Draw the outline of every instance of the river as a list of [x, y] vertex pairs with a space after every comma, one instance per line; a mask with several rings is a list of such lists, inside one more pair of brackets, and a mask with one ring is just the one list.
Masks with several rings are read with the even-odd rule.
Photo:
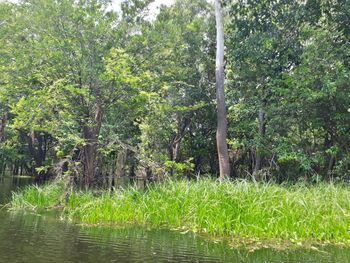
[[[189, 233], [183, 234], [175, 231], [163, 230], [151, 230], [137, 227], [122, 229], [116, 229], [97, 227], [84, 227], [61, 220], [59, 213], [47, 212], [39, 214], [32, 212], [9, 212], [4, 208], [0, 208], [0, 262], [9, 263], [15, 262], [26, 263], [73, 262], [117, 262], [121, 263], [134, 262], [143, 262], [147, 263], [158, 262], [261, 262], [350, 262], [350, 248], [331, 247], [323, 248], [319, 251], [309, 250], [299, 250], [279, 252], [271, 249], [262, 249], [251, 252], [244, 250], [233, 250], [225, 244], [211, 242]], [[0, 203], [5, 204], [10, 197], [12, 191], [31, 182], [29, 178], [8, 177], [0, 178]]]

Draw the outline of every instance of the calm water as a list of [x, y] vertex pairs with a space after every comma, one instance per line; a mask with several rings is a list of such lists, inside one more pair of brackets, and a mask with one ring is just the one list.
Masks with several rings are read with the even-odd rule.
[[[250, 253], [246, 251], [232, 250], [224, 244], [215, 244], [189, 234], [184, 235], [177, 232], [162, 230], [149, 230], [142, 228], [116, 229], [82, 227], [59, 220], [59, 214], [51, 213], [37, 214], [26, 212], [6, 212], [5, 209], [0, 209], [0, 262], [46, 263], [51, 262], [118, 262], [122, 263], [133, 262], [259, 262], [350, 262], [350, 249], [334, 248], [328, 248], [321, 252], [310, 250], [302, 250], [290, 252], [279, 252], [267, 249], [260, 250]], [[30, 182], [29, 179], [5, 178], [0, 178], [0, 203], [4, 203], [6, 199], [11, 195], [11, 191]]]

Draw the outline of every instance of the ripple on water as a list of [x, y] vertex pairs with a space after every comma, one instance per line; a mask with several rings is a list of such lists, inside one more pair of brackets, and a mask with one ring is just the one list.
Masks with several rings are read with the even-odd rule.
[[[7, 263], [18, 262], [23, 263], [78, 262], [90, 263], [103, 262], [116, 262], [120, 263], [137, 262], [149, 263], [158, 262], [201, 262], [205, 263], [218, 262], [335, 262], [350, 262], [350, 249], [333, 247], [325, 248], [323, 252], [308, 250], [303, 250], [284, 252], [278, 252], [268, 249], [262, 249], [252, 253], [242, 250], [232, 250], [223, 244], [215, 244], [189, 234], [183, 235], [177, 232], [165, 230], [148, 230], [144, 228], [113, 229], [100, 227], [82, 227], [57, 220], [59, 216], [51, 213], [40, 215], [22, 212], [7, 212], [0, 209], [0, 263]], [[12, 185], [13, 181], [2, 181], [0, 183], [0, 203], [2, 198], [9, 195], [14, 186]]]

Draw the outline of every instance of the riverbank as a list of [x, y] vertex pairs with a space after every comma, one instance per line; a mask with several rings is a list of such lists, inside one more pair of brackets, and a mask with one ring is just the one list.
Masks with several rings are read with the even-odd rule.
[[211, 180], [201, 180], [197, 181], [170, 181], [166, 183], [152, 186], [146, 191], [139, 191], [132, 187], [112, 193], [104, 192], [98, 194], [90, 192], [74, 192], [68, 196], [64, 194], [64, 188], [62, 183], [55, 183], [39, 187], [35, 186], [27, 187], [24, 191], [14, 194], [10, 205], [10, 209], [39, 209], [46, 208], [53, 209], [58, 207], [62, 208], [64, 217], [75, 222], [91, 225], [115, 225], [136, 224], [159, 228], [160, 227], [196, 232], [211, 238], [228, 240], [233, 246], [245, 243], [255, 243], [270, 246], [279, 245], [336, 243], [341, 244], [349, 244], [350, 236], [350, 186], [323, 184], [312, 186], [299, 185], [295, 186], [284, 186], [272, 184], [254, 183], [243, 181], [219, 183]]

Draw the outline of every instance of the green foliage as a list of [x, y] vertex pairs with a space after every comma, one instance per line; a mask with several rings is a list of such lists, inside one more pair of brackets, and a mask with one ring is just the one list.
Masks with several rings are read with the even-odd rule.
[[[350, 190], [348, 186], [328, 184], [320, 184], [312, 186], [299, 185], [295, 186], [283, 186], [271, 184], [261, 184], [242, 181], [218, 183], [211, 180], [201, 180], [197, 181], [170, 181], [149, 187], [145, 192], [141, 192], [131, 187], [111, 194], [106, 192], [98, 196], [88, 192], [76, 192], [71, 194], [64, 208], [65, 216], [75, 221], [87, 224], [110, 225], [141, 224], [156, 227], [162, 226], [207, 234], [211, 236], [228, 238], [233, 240], [239, 236], [241, 241], [275, 239], [296, 242], [304, 241], [319, 242], [346, 242], [349, 238], [349, 207]], [[15, 195], [12, 203], [12, 207], [44, 208], [59, 203], [60, 189], [56, 186], [29, 187], [21, 194]]]
[[13, 193], [11, 205], [12, 209], [19, 208], [35, 209], [46, 208], [51, 208], [56, 205], [59, 205], [62, 197], [64, 193], [64, 182], [56, 182], [52, 184], [48, 184], [44, 186], [37, 186], [35, 185], [26, 187], [23, 191]]
[[[297, 178], [301, 176], [312, 176], [316, 173], [325, 177], [330, 175], [346, 179], [346, 168], [342, 171], [333, 169], [338, 162], [347, 163], [342, 161], [348, 154], [347, 147], [350, 129], [347, 108], [349, 104], [349, 34], [339, 19], [349, 12], [349, 6], [342, 1], [251, 1], [225, 1], [229, 14], [227, 28], [228, 52], [228, 83], [230, 134], [244, 152], [236, 157], [243, 161], [236, 161], [237, 165], [245, 164], [249, 158], [253, 164], [258, 153], [263, 157], [264, 166], [268, 168], [278, 180]], [[261, 121], [257, 118], [261, 109], [265, 114], [265, 131], [262, 135], [259, 129]]]
[[185, 174], [188, 174], [193, 171], [194, 168], [193, 159], [190, 159], [183, 162], [167, 161], [166, 160], [164, 164], [166, 169], [172, 172], [174, 177], [179, 177]]
[[[140, 141], [139, 145], [142, 158], [151, 160], [161, 165], [168, 167], [171, 162], [175, 166], [179, 166], [191, 158], [195, 159], [205, 144], [201, 142], [206, 133], [213, 141], [214, 120], [212, 113], [214, 109], [212, 99], [216, 91], [212, 85], [214, 74], [213, 61], [214, 51], [211, 47], [214, 35], [213, 18], [208, 19], [212, 9], [205, 1], [197, 0], [190, 3], [186, 1], [178, 1], [171, 7], [161, 9], [159, 14], [153, 23], [144, 25], [141, 29], [141, 34], [131, 39], [130, 52], [135, 52], [135, 58], [142, 76], [147, 77], [148, 84], [139, 93], [140, 97], [144, 102], [143, 106], [144, 110], [138, 120], [140, 132]], [[206, 144], [208, 151], [213, 151], [214, 144]], [[202, 158], [211, 158], [207, 151], [207, 155]], [[179, 143], [179, 150], [173, 150]], [[207, 36], [204, 40], [202, 36]]]
[[[1, 141], [0, 146], [1, 169], [21, 170], [27, 173], [46, 175], [66, 168], [67, 162], [79, 164], [79, 170], [68, 166], [75, 182], [90, 181], [100, 185], [106, 175], [120, 173], [131, 176], [160, 171], [172, 175], [185, 174], [191, 178], [205, 173], [215, 176], [218, 172], [215, 142], [216, 119], [215, 90], [215, 24], [212, 4], [204, 0], [187, 1], [177, 0], [172, 6], [163, 6], [156, 17], [147, 17], [146, 7], [153, 1], [145, 0], [127, 0], [123, 2], [120, 15], [109, 9], [110, 1], [99, 0], [85, 1], [26, 0], [16, 4], [0, 3], [0, 122]], [[241, 1], [225, 0], [224, 4], [225, 12], [225, 64], [230, 156], [234, 176], [249, 178], [260, 169], [267, 174], [266, 179], [277, 181], [319, 178], [337, 180], [348, 180], [350, 132], [349, 95], [349, 4], [344, 0], [327, 1], [253, 0]], [[124, 151], [127, 155], [116, 165], [118, 156]]]

